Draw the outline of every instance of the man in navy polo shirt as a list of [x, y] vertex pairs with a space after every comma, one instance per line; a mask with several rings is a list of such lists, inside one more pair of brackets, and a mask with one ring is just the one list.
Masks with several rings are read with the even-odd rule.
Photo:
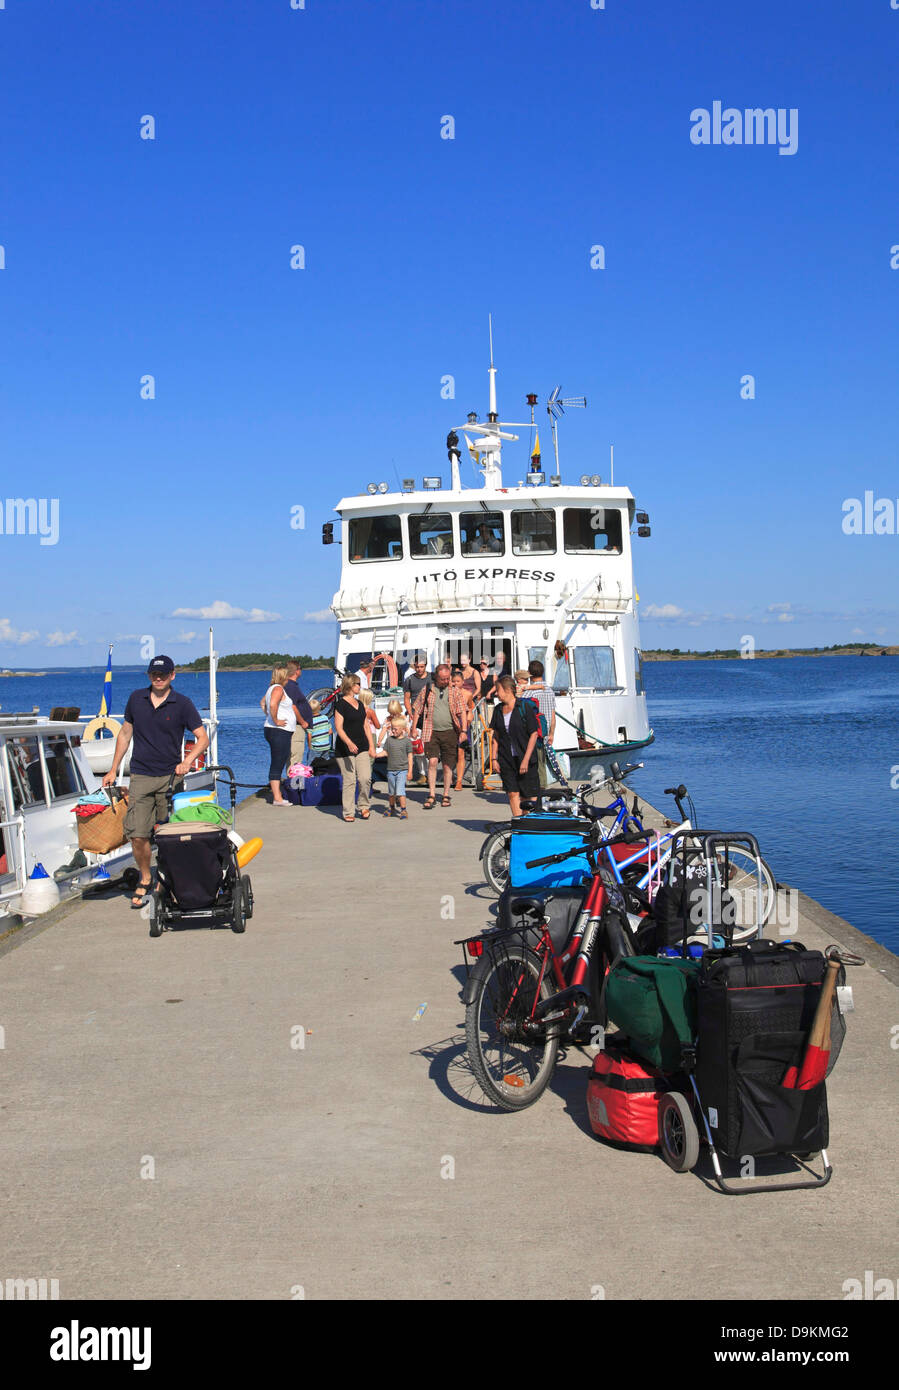
[[[150, 839], [154, 825], [167, 819], [166, 791], [173, 772], [181, 777], [189, 770], [190, 764], [208, 747], [208, 736], [199, 714], [191, 699], [173, 690], [174, 664], [169, 656], [158, 656], [149, 663], [150, 686], [131, 693], [125, 709], [123, 726], [117, 737], [112, 767], [102, 780], [105, 787], [114, 783], [122, 760], [133, 738], [129, 790], [129, 806], [125, 821], [125, 832], [131, 841], [134, 858], [140, 873], [140, 879], [130, 906], [140, 909], [152, 886]], [[182, 741], [185, 730], [192, 730], [196, 740], [187, 759], [182, 759]]]

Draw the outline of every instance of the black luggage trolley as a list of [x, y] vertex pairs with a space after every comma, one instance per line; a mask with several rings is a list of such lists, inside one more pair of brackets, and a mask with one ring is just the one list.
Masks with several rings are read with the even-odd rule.
[[[234, 933], [243, 933], [253, 912], [253, 895], [249, 876], [242, 875], [237, 859], [237, 848], [229, 837], [229, 826], [198, 822], [160, 824], [155, 831], [157, 858], [157, 884], [148, 900], [151, 937], [159, 937], [164, 929], [183, 924], [207, 924], [211, 927], [228, 925]], [[229, 784], [232, 826], [236, 802], [236, 783], [232, 769], [224, 764], [206, 769], [212, 773], [226, 773]], [[175, 775], [173, 774], [166, 792], [168, 808], [171, 815]]]
[[[834, 1171], [827, 1150], [829, 1134], [825, 1079], [806, 1091], [783, 1085], [787, 1069], [800, 1065], [829, 958], [840, 961], [839, 984], [845, 981], [844, 965], [862, 964], [862, 959], [831, 945], [825, 953], [807, 950], [798, 942], [760, 939], [769, 914], [760, 910], [755, 939], [733, 944], [733, 918], [715, 921], [720, 909], [715, 900], [715, 871], [735, 847], [762, 864], [754, 836], [745, 832], [701, 832], [702, 859], [710, 869], [704, 893], [709, 946], [703, 954], [696, 984], [697, 1032], [692, 1046], [682, 1046], [681, 1085], [662, 1096], [659, 1112], [659, 1135], [663, 1158], [677, 1172], [692, 1170], [699, 1157], [700, 1137], [707, 1143], [717, 1186], [729, 1196], [824, 1186]], [[754, 1170], [736, 1182], [724, 1178], [718, 1154], [735, 1161], [780, 1156], [798, 1159], [806, 1174], [785, 1181], [752, 1183]], [[846, 1030], [836, 993], [831, 1008], [828, 1074], [837, 1060]], [[808, 1168], [807, 1161], [819, 1153], [824, 1170], [820, 1175]], [[713, 933], [726, 939], [724, 948], [712, 948]], [[757, 890], [760, 898], [764, 887], [760, 870]], [[727, 908], [727, 874], [723, 898]]]

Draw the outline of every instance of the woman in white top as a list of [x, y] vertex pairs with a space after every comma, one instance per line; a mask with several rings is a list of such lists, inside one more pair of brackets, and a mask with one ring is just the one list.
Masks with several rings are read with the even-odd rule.
[[274, 805], [291, 805], [281, 795], [281, 780], [285, 766], [289, 763], [292, 735], [297, 725], [297, 710], [285, 691], [288, 674], [286, 666], [273, 668], [270, 684], [264, 698], [265, 713], [264, 734], [270, 749], [269, 781]]

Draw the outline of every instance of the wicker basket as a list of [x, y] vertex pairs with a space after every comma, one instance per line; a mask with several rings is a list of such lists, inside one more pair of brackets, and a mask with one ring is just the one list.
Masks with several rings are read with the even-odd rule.
[[128, 807], [127, 796], [123, 795], [114, 805], [90, 817], [76, 817], [78, 833], [78, 847], [83, 851], [101, 854], [109, 852], [125, 844], [124, 822]]

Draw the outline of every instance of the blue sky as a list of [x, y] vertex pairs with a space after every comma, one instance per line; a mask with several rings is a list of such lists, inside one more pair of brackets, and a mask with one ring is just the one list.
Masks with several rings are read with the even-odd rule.
[[[215, 618], [218, 649], [332, 651], [334, 625], [317, 620], [336, 587], [338, 552], [319, 543], [335, 500], [369, 481], [442, 470], [445, 432], [471, 409], [486, 411], [486, 314], [493, 312], [501, 414], [519, 419], [525, 393], [561, 385], [590, 404], [562, 421], [562, 475], [607, 471], [608, 452], [652, 520], [653, 536], [635, 547], [644, 646], [733, 647], [748, 632], [760, 647], [899, 638], [898, 534], [844, 535], [844, 499], [899, 496], [897, 449], [897, 191], [895, 78], [899, 14], [889, 3], [692, 3], [568, 0], [381, 0], [282, 0], [57, 4], [8, 0], [0, 13], [0, 246], [0, 433], [6, 494], [59, 499], [59, 540], [0, 535], [6, 581], [0, 617], [0, 665], [18, 667], [99, 662], [111, 640], [121, 662], [138, 661], [141, 635], [182, 661], [203, 651], [208, 613], [252, 615]], [[798, 110], [798, 147], [692, 144], [690, 114], [714, 105]], [[590, 246], [605, 246], [606, 269], [591, 269]], [[304, 246], [306, 269], [290, 269], [291, 245]], [[455, 376], [456, 400], [440, 398], [443, 375]], [[142, 116], [154, 116], [156, 139], [140, 139]], [[144, 375], [155, 377], [156, 399], [140, 399]], [[755, 377], [755, 399], [740, 399], [743, 376]], [[455, 139], [441, 139], [442, 116], [455, 118]], [[305, 509], [305, 530], [290, 529], [293, 507]]]

